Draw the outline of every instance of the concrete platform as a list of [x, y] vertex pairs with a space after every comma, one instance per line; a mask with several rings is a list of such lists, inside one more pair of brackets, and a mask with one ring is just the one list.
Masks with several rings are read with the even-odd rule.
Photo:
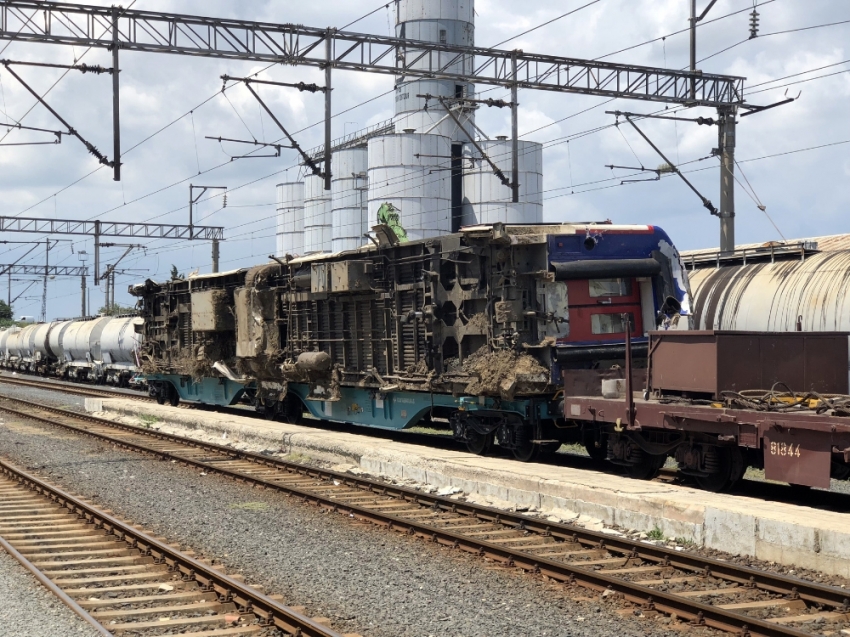
[[697, 489], [660, 483], [639, 481], [604, 473], [533, 463], [525, 464], [502, 458], [483, 458], [461, 452], [436, 449], [375, 438], [356, 433], [336, 432], [222, 414], [115, 399], [91, 400], [90, 409], [97, 410], [102, 402], [103, 416], [239, 448], [255, 450], [272, 449], [299, 458], [352, 466], [371, 475], [435, 487], [443, 493], [463, 492], [472, 501], [525, 508], [568, 522], [576, 522], [600, 530], [605, 525], [646, 532], [659, 528], [667, 538], [681, 538], [712, 549], [850, 578], [850, 515], [747, 497], [708, 493]]

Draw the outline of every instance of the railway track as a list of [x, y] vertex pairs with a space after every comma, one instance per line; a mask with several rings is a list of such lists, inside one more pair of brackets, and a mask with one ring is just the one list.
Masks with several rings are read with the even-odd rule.
[[215, 568], [116, 518], [0, 459], [0, 545], [100, 634], [132, 637], [181, 635], [188, 633], [202, 637], [246, 636], [269, 637], [283, 635], [321, 637], [344, 637], [333, 630]]
[[508, 566], [520, 568], [573, 587], [581, 587], [624, 604], [637, 614], [663, 613], [684, 622], [741, 635], [763, 636], [842, 635], [850, 629], [850, 594], [845, 590], [666, 548], [444, 498], [336, 472], [304, 466], [261, 455], [210, 444], [15, 399], [1, 399], [0, 409], [18, 416], [88, 435], [124, 448], [172, 460], [210, 472], [216, 472], [255, 486], [277, 490], [302, 502], [316, 504], [334, 512], [468, 552]]
[[148, 402], [155, 402], [155, 400], [143, 393], [129, 393], [91, 386], [81, 385], [69, 382], [38, 380], [33, 378], [13, 377], [0, 373], [0, 384], [6, 384], [43, 390], [49, 390], [87, 397], [136, 399]]

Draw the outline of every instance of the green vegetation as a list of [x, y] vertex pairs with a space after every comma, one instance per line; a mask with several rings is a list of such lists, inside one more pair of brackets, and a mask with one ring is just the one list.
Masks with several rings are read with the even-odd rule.
[[176, 265], [172, 264], [170, 274], [171, 280], [182, 280], [185, 278], [184, 275], [179, 273], [177, 268]]
[[160, 418], [154, 415], [146, 414], [139, 415], [139, 419], [144, 427], [148, 428], [154, 424], [158, 423], [160, 420]]
[[123, 305], [116, 303], [109, 306], [104, 305], [98, 310], [98, 314], [113, 316], [128, 314], [135, 314], [137, 311], [135, 307]]
[[0, 300], [0, 320], [12, 321], [13, 317], [13, 308], [4, 301]]
[[682, 537], [676, 537], [675, 541], [677, 545], [687, 548], [692, 548], [696, 547], [696, 543], [689, 539]]
[[665, 537], [661, 528], [656, 526], [650, 531], [649, 531], [647, 535], [648, 539], [655, 541], [664, 541]]

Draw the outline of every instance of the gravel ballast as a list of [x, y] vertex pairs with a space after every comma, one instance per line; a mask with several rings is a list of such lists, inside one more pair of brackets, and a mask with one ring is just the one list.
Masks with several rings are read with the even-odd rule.
[[359, 523], [290, 500], [281, 494], [253, 489], [215, 475], [206, 475], [175, 464], [120, 451], [99, 442], [29, 423], [18, 423], [2, 414], [0, 429], [0, 452], [10, 460], [161, 535], [225, 564], [230, 572], [243, 572], [247, 582], [263, 584], [268, 592], [283, 594], [285, 603], [306, 606], [308, 615], [328, 617], [338, 631], [360, 633], [367, 637], [487, 636], [643, 636], [679, 635], [666, 618], [648, 619], [616, 614], [616, 602], [573, 601], [561, 587], [478, 558]]
[[0, 549], [0, 633], [5, 637], [95, 637], [97, 633], [45, 588], [25, 569], [12, 557]]

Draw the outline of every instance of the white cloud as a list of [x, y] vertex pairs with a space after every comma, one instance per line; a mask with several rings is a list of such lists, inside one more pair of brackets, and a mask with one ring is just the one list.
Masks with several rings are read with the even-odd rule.
[[[230, 194], [228, 208], [217, 213], [215, 202], [205, 203], [202, 212], [227, 228], [228, 240], [222, 246], [223, 267], [248, 266], [272, 251], [274, 184], [294, 177], [298, 170], [283, 172], [298, 161], [291, 150], [282, 158], [233, 162], [204, 135], [248, 138], [249, 132], [220, 94], [222, 73], [240, 77], [261, 70], [263, 64], [122, 52], [122, 144], [125, 151], [194, 107], [195, 112], [125, 156], [124, 181], [116, 184], [105, 168], [54, 197], [50, 196], [98, 167], [80, 143], [68, 137], [60, 146], [0, 147], [0, 214], [16, 214], [44, 199], [26, 215], [84, 218], [121, 206], [103, 218], [185, 223], [186, 206], [188, 183], [236, 186], [269, 176]], [[619, 100], [607, 105], [602, 98], [522, 90], [520, 130], [539, 129], [528, 138], [549, 143], [544, 153], [544, 189], [546, 219], [612, 219], [618, 222], [658, 224], [666, 229], [681, 248], [717, 245], [718, 223], [678, 178], [619, 187], [605, 165], [641, 162], [653, 168], [662, 161], [634, 130], [622, 128], [638, 159], [615, 129], [584, 133], [614, 122], [606, 110], [656, 111], [662, 105]], [[846, 213], [850, 206], [848, 145], [741, 164], [745, 173], [786, 237], [850, 231]], [[744, 75], [749, 85], [849, 59], [850, 25], [772, 36], [764, 34], [850, 18], [844, 3], [803, 3], [782, 1], [760, 7], [762, 37], [741, 44], [700, 64], [702, 71]], [[545, 54], [594, 58], [686, 28], [688, 3], [681, 0], [605, 0], [503, 46]], [[740, 120], [737, 157], [744, 160], [850, 138], [850, 120], [846, 117], [850, 72], [789, 87], [789, 94], [804, 91], [798, 102]], [[376, 8], [375, 0], [234, 3], [221, 0], [140, 0], [137, 8], [312, 25], [342, 25]], [[71, 73], [50, 93], [49, 102], [107, 156], [112, 156], [110, 79]], [[492, 45], [583, 4], [586, 0], [536, 0], [532, 4], [505, 0], [477, 0], [476, 41], [481, 46]], [[392, 76], [334, 72], [334, 112], [355, 108], [334, 120], [334, 136], [385, 120], [392, 114], [392, 94], [357, 108], [358, 104], [393, 88]], [[263, 86], [260, 94], [284, 123], [307, 149], [322, 143], [323, 101], [321, 95]], [[687, 162], [708, 155], [717, 144], [715, 128], [656, 120], [640, 122], [641, 129], [674, 161]], [[713, 19], [740, 9], [743, 13], [699, 27], [698, 51], [701, 58], [747, 39], [751, 0], [720, 0], [708, 16]], [[148, 269], [133, 276], [165, 275], [173, 262], [184, 272], [209, 263], [209, 247], [202, 244], [189, 248], [153, 242], [148, 256], [131, 256], [128, 267]], [[604, 59], [618, 62], [680, 68], [688, 65], [688, 34], [684, 33]], [[737, 220], [739, 241], [774, 239], [775, 230], [740, 189]], [[254, 136], [281, 137], [244, 87], [227, 93]], [[13, 42], [2, 57], [69, 63], [84, 50]], [[5, 109], [10, 118], [21, 118], [33, 100], [0, 68]], [[688, 175], [697, 188], [716, 203], [719, 179], [714, 159], [687, 165], [683, 169], [713, 167]], [[324, 83], [319, 69], [285, 66], [263, 72], [265, 79]], [[77, 312], [76, 292], [59, 282], [51, 284], [51, 315]], [[510, 130], [506, 111], [482, 108], [476, 120], [491, 136]], [[392, 6], [350, 28], [385, 36], [392, 31]], [[61, 75], [61, 71], [23, 69], [21, 74], [42, 92]], [[52, 130], [60, 126], [42, 107], [36, 107], [23, 123]], [[785, 88], [752, 95], [752, 102], [765, 105], [782, 98]], [[109, 53], [92, 49], [82, 61], [111, 65]], [[44, 139], [44, 134], [15, 131], [6, 142]], [[68, 265], [77, 261], [63, 245], [55, 254]], [[714, 116], [710, 109], [694, 109], [683, 116]], [[487, 91], [488, 97], [508, 97], [506, 89]], [[222, 164], [216, 171], [198, 177], [198, 163], [203, 170]], [[812, 74], [819, 75], [850, 68], [850, 64]], [[23, 251], [5, 250], [8, 259]], [[567, 146], [565, 136], [577, 136]]]

